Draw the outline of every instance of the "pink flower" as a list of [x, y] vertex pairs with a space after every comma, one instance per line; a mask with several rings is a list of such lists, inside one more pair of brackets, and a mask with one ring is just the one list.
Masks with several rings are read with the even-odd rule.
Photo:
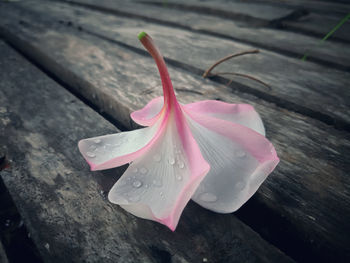
[[118, 204], [127, 211], [139, 217], [160, 222], [174, 231], [184, 208], [190, 199], [202, 206], [213, 211], [221, 213], [230, 213], [238, 209], [256, 192], [258, 188], [279, 162], [273, 145], [264, 137], [265, 133], [262, 121], [252, 106], [245, 104], [231, 104], [208, 100], [180, 106], [176, 98], [164, 60], [150, 36], [143, 32], [139, 36], [140, 41], [156, 61], [163, 86], [164, 97], [159, 97], [152, 100], [142, 109], [131, 114], [132, 119], [137, 123], [148, 127], [136, 130], [81, 140], [79, 144], [80, 151], [93, 170], [101, 170], [115, 167], [130, 163], [129, 167], [109, 192], [108, 198], [113, 203]]

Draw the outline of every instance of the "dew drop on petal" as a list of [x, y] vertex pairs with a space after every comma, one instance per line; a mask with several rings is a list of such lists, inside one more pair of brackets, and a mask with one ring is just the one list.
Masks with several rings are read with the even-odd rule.
[[96, 156], [94, 153], [90, 152], [86, 152], [86, 155], [91, 158], [97, 157]]
[[239, 150], [235, 152], [235, 155], [240, 158], [242, 158], [246, 156], [246, 153], [244, 152], [245, 151]]
[[160, 196], [163, 197], [164, 196], [163, 192], [160, 192]]
[[175, 159], [172, 157], [170, 157], [168, 161], [170, 163], [168, 164], [174, 165], [175, 163]]
[[149, 171], [145, 168], [143, 166], [140, 170], [140, 172], [143, 174], [145, 174]]
[[101, 139], [96, 139], [95, 138], [94, 143], [98, 144], [101, 143]]
[[132, 187], [139, 188], [142, 186], [142, 182], [138, 180], [134, 181], [132, 185], [134, 186]]
[[154, 180], [152, 181], [153, 185], [155, 185], [157, 187], [161, 187], [162, 185], [162, 181], [160, 180]]
[[153, 161], [160, 162], [161, 160], [161, 156], [159, 154], [155, 154], [157, 155], [154, 155], [153, 159], [155, 160]]
[[180, 181], [184, 178], [180, 175], [177, 175], [176, 178], [179, 182]]
[[131, 202], [136, 202], [140, 200], [140, 196], [136, 195], [132, 196], [131, 196], [127, 199]]
[[241, 191], [242, 190], [243, 190], [245, 186], [245, 182], [241, 181], [242, 182], [238, 182], [235, 186], [236, 189]]
[[178, 165], [180, 169], [181, 167], [181, 169], [184, 168], [185, 164], [183, 163], [185, 162], [179, 161]]
[[205, 202], [213, 202], [217, 201], [218, 197], [217, 199], [217, 196], [211, 193], [204, 193], [200, 195], [200, 199]]

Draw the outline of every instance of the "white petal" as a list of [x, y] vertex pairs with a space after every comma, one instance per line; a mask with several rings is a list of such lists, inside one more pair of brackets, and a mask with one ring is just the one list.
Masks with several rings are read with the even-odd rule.
[[80, 151], [91, 167], [92, 170], [99, 170], [111, 168], [125, 164], [130, 162], [140, 155], [139, 151], [147, 146], [152, 139], [156, 134], [161, 120], [154, 125], [146, 128], [125, 132], [118, 133], [81, 140], [78, 145]]
[[200, 114], [212, 117], [238, 124], [248, 127], [265, 136], [265, 131], [263, 123], [259, 115], [255, 110], [254, 107], [248, 104], [232, 104], [214, 100], [206, 100], [185, 105], [183, 109]]
[[[242, 145], [240, 141], [235, 141], [218, 133], [211, 130], [189, 118], [189, 121], [192, 133], [200, 148], [203, 156], [212, 167], [192, 197], [192, 199], [197, 203], [206, 208], [216, 212], [225, 213], [230, 213], [236, 210], [240, 207], [255, 193], [258, 188], [278, 163], [278, 158], [274, 160], [275, 153], [271, 153], [271, 161], [268, 156], [266, 161], [260, 162]], [[267, 141], [263, 136], [253, 132], [253, 133]], [[267, 143], [266, 147], [269, 147]]]
[[209, 168], [203, 158], [204, 165], [201, 165], [201, 170], [200, 174], [193, 174], [193, 169], [191, 169], [191, 164], [184, 150], [183, 145], [178, 135], [175, 123], [169, 122], [164, 132], [158, 139], [156, 143], [149, 149], [147, 153], [137, 159], [131, 164], [118, 182], [114, 185], [109, 194], [109, 200], [114, 203], [118, 204], [129, 212], [139, 217], [157, 221], [166, 225], [173, 230], [176, 226], [182, 211], [208, 170]]

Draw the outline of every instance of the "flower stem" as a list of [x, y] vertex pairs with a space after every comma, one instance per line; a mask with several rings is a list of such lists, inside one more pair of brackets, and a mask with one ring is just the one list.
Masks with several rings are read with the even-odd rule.
[[170, 77], [163, 57], [157, 47], [154, 43], [152, 38], [146, 33], [145, 32], [141, 32], [138, 36], [138, 37], [140, 41], [153, 58], [155, 61], [157, 65], [163, 86], [164, 102], [165, 107], [169, 107], [176, 106], [172, 104], [177, 104], [176, 98], [175, 95]]

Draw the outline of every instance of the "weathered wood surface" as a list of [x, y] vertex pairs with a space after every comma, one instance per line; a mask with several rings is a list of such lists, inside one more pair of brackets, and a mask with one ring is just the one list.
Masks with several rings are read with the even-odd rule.
[[[262, 2], [272, 4], [275, 6], [280, 6], [292, 8], [306, 8], [311, 11], [315, 13], [332, 15], [336, 15], [345, 16], [348, 12], [349, 10], [349, 6], [347, 0], [322, 0], [318, 1], [312, 0], [291, 0], [287, 1], [273, 0], [258, 0], [258, 2]], [[254, 0], [250, 1], [254, 3]], [[236, 0], [239, 1], [241, 0]]]
[[223, 215], [212, 213], [192, 203], [185, 210], [177, 229], [174, 233], [157, 223], [137, 218], [126, 212], [118, 206], [110, 203], [100, 194], [100, 190], [109, 190], [112, 184], [122, 173], [126, 167], [100, 172], [88, 172], [88, 166], [78, 152], [77, 144], [78, 140], [98, 134], [119, 132], [114, 126], [17, 54], [2, 42], [0, 42], [1, 57], [0, 88], [1, 119], [0, 126], [0, 144], [4, 146], [12, 167], [0, 173], [20, 211], [45, 262], [202, 262], [205, 257], [210, 262], [294, 262], [277, 249], [270, 245], [233, 215]]
[[[299, 255], [300, 259], [316, 259], [320, 261], [344, 261], [349, 255], [349, 236], [343, 234], [349, 232], [350, 190], [348, 174], [349, 161], [346, 157], [350, 151], [349, 134], [334, 129], [316, 120], [279, 108], [272, 104], [248, 94], [236, 92], [182, 70], [170, 66], [170, 71], [181, 102], [185, 103], [201, 99], [212, 99], [216, 98], [230, 102], [245, 102], [254, 105], [261, 114], [266, 125], [268, 136], [277, 148], [281, 161], [277, 169], [264, 184], [252, 200], [247, 203], [246, 208], [259, 207], [258, 215], [248, 218], [252, 226], [262, 227], [258, 231], [268, 238], [274, 236], [275, 242], [289, 252]], [[1, 13], [0, 25], [6, 38], [38, 63], [53, 73], [56, 77], [72, 86], [80, 95], [96, 104], [99, 108], [115, 118], [127, 128], [133, 128], [128, 115], [131, 111], [138, 109], [152, 98], [160, 94], [159, 80], [152, 61], [149, 57], [144, 57], [121, 46], [91, 35], [69, 25], [68, 21], [45, 23], [23, 12], [16, 13], [14, 8], [11, 12]], [[156, 41], [161, 45], [161, 40], [156, 36]], [[266, 222], [265, 226], [258, 226], [262, 222]], [[241, 211], [241, 218], [246, 215]], [[163, 47], [165, 53], [169, 49]]]
[[[145, 4], [135, 3], [121, 3], [110, 0], [95, 1], [91, 0], [69, 0], [68, 3], [75, 4], [106, 12], [127, 16], [137, 16], [152, 22], [156, 22], [187, 29], [219, 37], [238, 41], [276, 52], [277, 51], [286, 55], [299, 59], [306, 53], [308, 53], [308, 60], [328, 65], [332, 65], [341, 69], [349, 69], [350, 59], [346, 44], [325, 42], [319, 46], [319, 42], [328, 31], [316, 38], [307, 35], [303, 35], [293, 32], [273, 29], [273, 27], [285, 28], [286, 27], [294, 28], [302, 24], [302, 29], [308, 33], [313, 32], [310, 28], [321, 28], [332, 29], [339, 21], [315, 14], [310, 14], [302, 21], [269, 20], [260, 22], [253, 19], [252, 23], [257, 25], [247, 24], [246, 19], [244, 21], [227, 19], [220, 16], [215, 16], [205, 13], [201, 13], [191, 12], [191, 10], [175, 9], [170, 5], [164, 5], [159, 3], [151, 6]], [[349, 36], [350, 30], [346, 24], [335, 32], [337, 36], [342, 35]]]
[[[347, 88], [350, 77], [350, 73], [283, 56], [264, 49], [259, 55], [240, 57], [230, 62], [221, 64], [217, 71], [222, 72], [235, 72], [249, 74], [254, 76], [269, 84], [271, 89], [250, 80], [233, 78], [235, 82], [233, 88], [259, 96], [282, 107], [296, 111], [319, 119], [329, 124], [333, 124], [337, 127], [350, 130], [350, 115], [348, 110], [350, 106], [350, 95]], [[200, 74], [215, 61], [229, 54], [253, 48], [253, 46], [239, 44], [233, 41], [221, 39], [219, 42], [215, 37], [168, 27], [135, 19], [109, 15], [73, 7], [66, 4], [55, 4], [44, 1], [39, 4], [23, 3], [15, 4], [16, 8], [7, 12], [22, 13], [23, 15], [34, 16], [43, 23], [55, 24], [62, 20], [71, 21], [74, 25], [99, 36], [139, 49], [138, 39], [134, 37], [139, 32], [140, 28], [145, 29], [154, 36], [160, 38], [159, 45], [164, 52], [165, 57], [169, 58], [169, 63], [192, 71]], [[50, 12], [50, 16], [42, 16], [43, 12]]]
[[[287, 4], [277, 5], [271, 4], [265, 1], [227, 1], [223, 0], [215, 1], [181, 0], [164, 2], [157, 0], [144, 0], [141, 2], [161, 6], [168, 8], [175, 8], [183, 11], [185, 10], [193, 12], [215, 16], [238, 21], [243, 21], [246, 26], [271, 27], [280, 29], [284, 31], [292, 30], [300, 33], [316, 35], [320, 38], [324, 36], [343, 18], [347, 15], [350, 10], [349, 6], [336, 4], [335, 6], [328, 2], [328, 7], [335, 8], [342, 12], [335, 14], [329, 11], [321, 14], [314, 13], [314, 7], [302, 4], [293, 6]], [[350, 41], [349, 31], [350, 29], [350, 23], [347, 23], [335, 33], [331, 39], [348, 42]]]

